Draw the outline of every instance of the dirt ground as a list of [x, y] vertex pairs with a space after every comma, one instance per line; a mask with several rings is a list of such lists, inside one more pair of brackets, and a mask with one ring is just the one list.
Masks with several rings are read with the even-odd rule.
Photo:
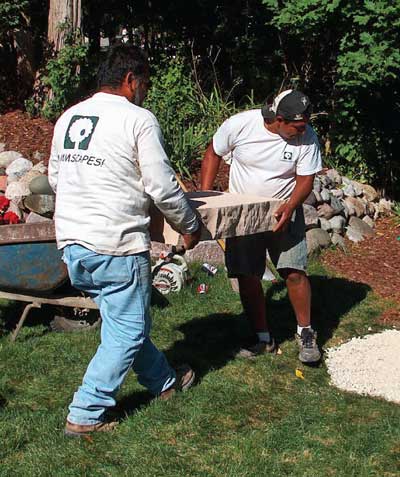
[[376, 226], [376, 235], [357, 244], [347, 241], [347, 251], [329, 250], [322, 255], [322, 261], [324, 265], [341, 275], [351, 280], [367, 284], [380, 296], [391, 300], [394, 304], [393, 308], [386, 310], [380, 320], [386, 324], [396, 323], [400, 325], [400, 222], [391, 216], [377, 221]]
[[50, 122], [40, 118], [33, 119], [27, 114], [20, 111], [13, 111], [0, 116], [0, 142], [6, 143], [6, 150], [14, 150], [19, 152], [26, 158], [37, 162], [33, 156], [36, 151], [44, 154], [44, 161], [47, 166], [51, 146], [51, 142], [54, 125]]
[[[386, 323], [395, 323], [400, 324], [400, 224], [392, 218], [379, 219], [376, 225], [376, 236], [357, 244], [347, 241], [347, 251], [329, 250], [322, 255], [322, 262], [328, 267], [337, 273], [351, 280], [368, 284], [377, 294], [392, 301], [398, 305], [385, 312], [381, 319]], [[6, 143], [6, 150], [15, 150], [20, 152], [27, 158], [32, 159], [36, 150], [44, 155], [44, 160], [46, 164], [50, 153], [51, 141], [54, 125], [50, 122], [43, 119], [32, 119], [27, 114], [20, 111], [13, 111], [0, 116], [0, 142]], [[226, 190], [228, 186], [229, 167], [223, 162], [216, 181], [216, 190]], [[197, 190], [200, 185], [200, 170], [193, 173], [193, 179], [184, 181], [189, 190]]]

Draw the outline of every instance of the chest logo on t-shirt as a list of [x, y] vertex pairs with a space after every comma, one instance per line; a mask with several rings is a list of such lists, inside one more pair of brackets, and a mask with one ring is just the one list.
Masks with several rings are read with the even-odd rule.
[[283, 161], [287, 161], [291, 162], [292, 161], [293, 153], [289, 151], [285, 151], [283, 154], [283, 158], [282, 159]]
[[87, 150], [89, 146], [91, 139], [99, 119], [99, 117], [95, 116], [88, 116], [74, 115], [71, 119], [64, 137], [64, 149]]

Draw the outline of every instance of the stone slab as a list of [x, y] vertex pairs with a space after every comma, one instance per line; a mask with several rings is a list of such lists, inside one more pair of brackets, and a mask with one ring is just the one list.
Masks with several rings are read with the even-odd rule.
[[[243, 236], [272, 230], [277, 221], [273, 215], [283, 201], [279, 200], [256, 196], [209, 191], [199, 191], [186, 194], [192, 207], [196, 212], [203, 225], [201, 240], [214, 240], [237, 236]], [[178, 244], [180, 235], [165, 221], [161, 213], [155, 207], [151, 214], [151, 221], [150, 232], [152, 241], [174, 245]]]

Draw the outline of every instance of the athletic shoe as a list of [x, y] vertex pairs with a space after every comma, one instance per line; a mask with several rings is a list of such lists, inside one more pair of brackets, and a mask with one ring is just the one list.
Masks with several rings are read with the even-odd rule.
[[274, 339], [271, 337], [270, 342], [260, 341], [254, 345], [245, 348], [241, 348], [235, 355], [235, 357], [251, 359], [263, 354], [268, 353], [272, 353], [276, 351], [276, 347]]
[[301, 336], [296, 333], [296, 340], [298, 344], [299, 348], [299, 353], [298, 357], [301, 362], [306, 363], [314, 363], [320, 361], [321, 355], [317, 343], [317, 333], [310, 328], [302, 328]]

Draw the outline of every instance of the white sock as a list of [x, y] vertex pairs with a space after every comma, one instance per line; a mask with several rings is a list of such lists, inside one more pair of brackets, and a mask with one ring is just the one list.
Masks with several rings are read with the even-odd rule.
[[271, 339], [270, 334], [269, 332], [257, 332], [258, 340], [264, 342], [269, 343]]
[[302, 330], [305, 329], [311, 329], [311, 325], [303, 327], [302, 327], [298, 325], [297, 326], [297, 333], [300, 337], [301, 336]]

